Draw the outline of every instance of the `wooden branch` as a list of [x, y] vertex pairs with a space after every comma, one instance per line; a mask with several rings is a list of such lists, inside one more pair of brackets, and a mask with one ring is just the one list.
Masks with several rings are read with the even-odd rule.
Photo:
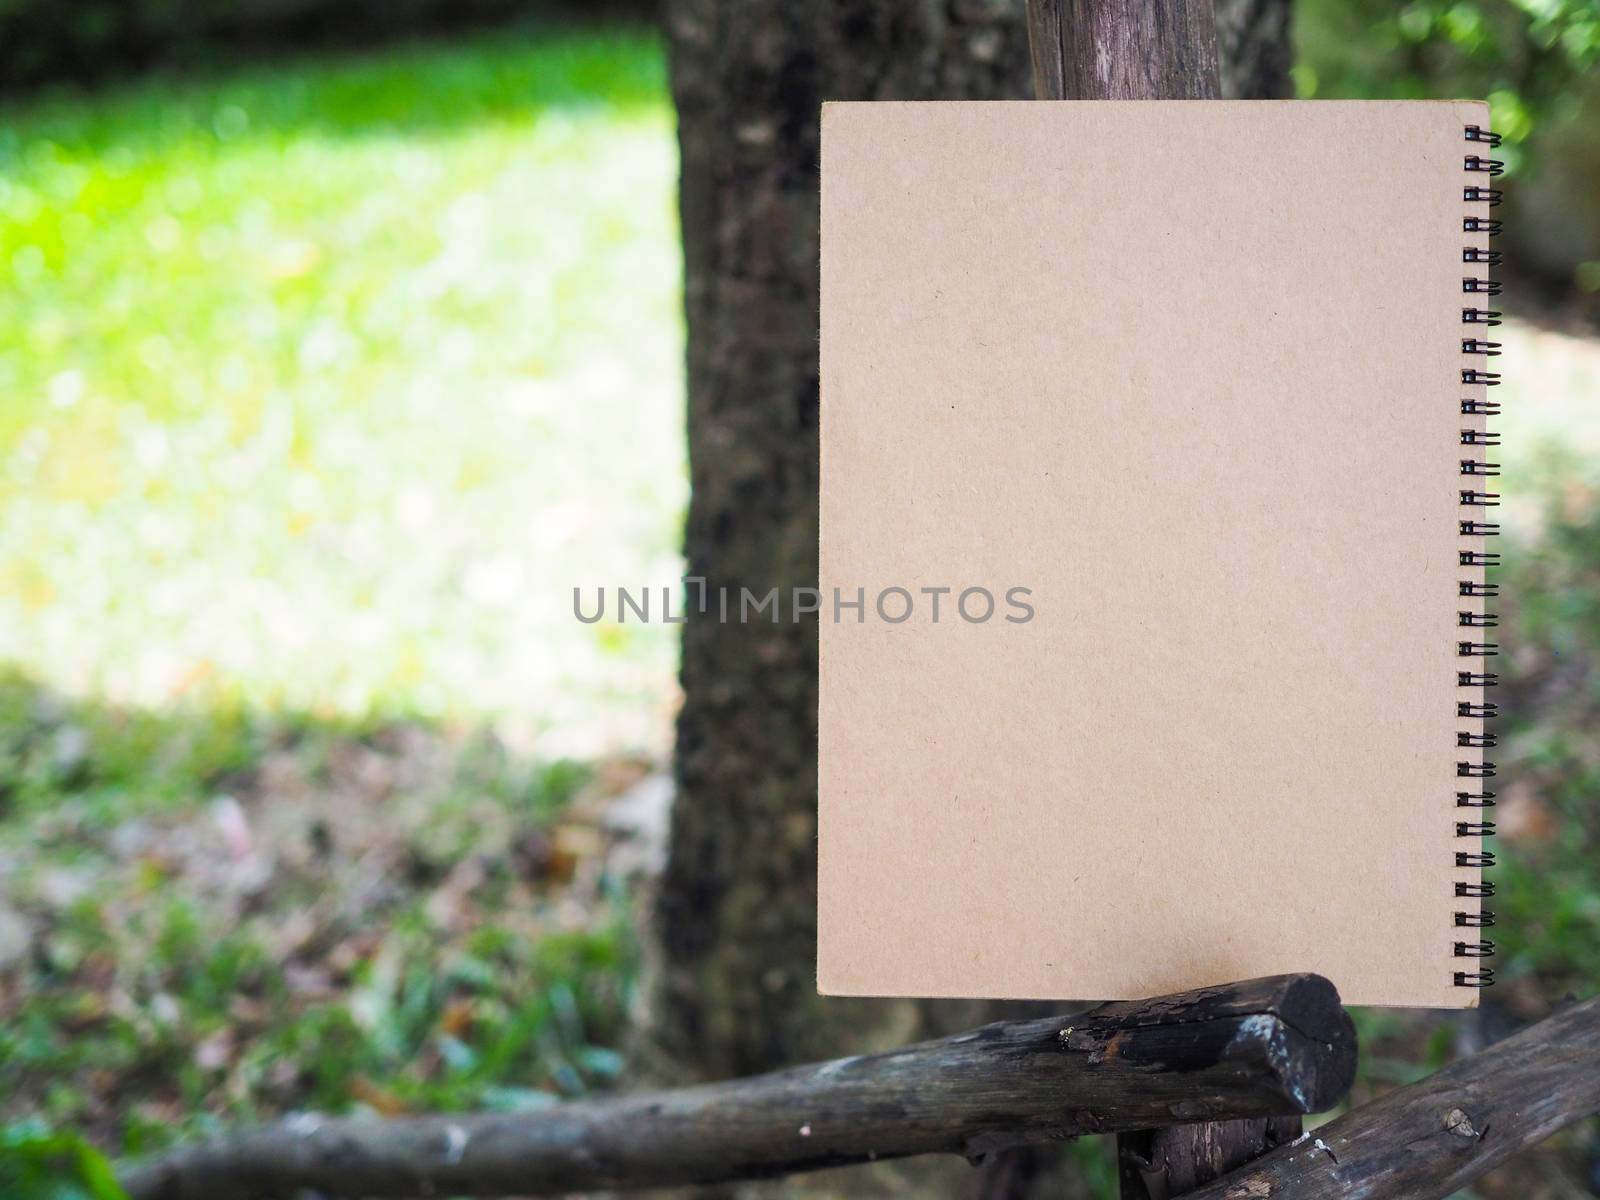
[[1369, 1196], [1393, 1200], [1429, 1200], [1451, 1194], [1516, 1153], [1544, 1139], [1566, 1125], [1600, 1111], [1600, 1001], [1600, 996], [1572, 1006], [1472, 1057], [1460, 1061], [1415, 1084], [1395, 1090], [1315, 1130], [1299, 1143], [1278, 1149], [1192, 1194], [1185, 1200], [1257, 1200], [1284, 1195], [1306, 1200]]
[[713, 1085], [559, 1106], [542, 1112], [379, 1121], [296, 1118], [120, 1168], [118, 1176], [133, 1200], [240, 1200], [310, 1188], [343, 1196], [547, 1195], [590, 1189], [659, 1186], [753, 1178], [916, 1154], [953, 1151], [974, 1159], [1018, 1145], [1183, 1121], [1312, 1112], [1335, 1104], [1353, 1082], [1356, 1051], [1354, 1030], [1331, 983], [1316, 975], [1274, 977], [1152, 1000], [1103, 1005], [1077, 1017], [999, 1023], [941, 1040]]
[[1217, 42], [1212, 0], [1051, 0], [1027, 0], [1029, 35], [1037, 99], [1211, 99], [1220, 96]]

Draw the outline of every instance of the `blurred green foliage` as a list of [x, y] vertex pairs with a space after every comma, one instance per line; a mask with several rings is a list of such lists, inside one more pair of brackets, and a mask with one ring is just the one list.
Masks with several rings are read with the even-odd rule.
[[647, 31], [515, 28], [446, 43], [288, 60], [13, 101], [0, 135], [0, 800], [0, 1197], [107, 1200], [100, 1160], [75, 1135], [118, 1154], [289, 1110], [526, 1109], [610, 1082], [634, 976], [631, 928], [587, 795], [620, 791], [606, 747], [660, 747], [672, 685], [673, 629], [574, 622], [568, 583], [675, 577], [684, 482], [675, 164], [661, 46]]
[[0, 1127], [0, 1194], [8, 1200], [126, 1200], [126, 1193], [117, 1182], [107, 1158], [78, 1134], [51, 1129], [40, 1121], [26, 1121]]
[[1305, 98], [1488, 98], [1494, 127], [1506, 140], [1503, 157], [1513, 172], [1524, 164], [1522, 146], [1542, 121], [1572, 114], [1584, 98], [1580, 85], [1600, 58], [1600, 0], [1418, 0], [1397, 4], [1389, 0], [1301, 0], [1296, 4], [1297, 90]]
[[[621, 885], [561, 846], [564, 833], [597, 856], [603, 843], [572, 806], [595, 783], [593, 770], [572, 762], [524, 762], [486, 733], [451, 736], [421, 724], [332, 724], [294, 715], [135, 712], [61, 700], [17, 674], [0, 677], [0, 1073], [0, 1196], [32, 1196], [19, 1181], [87, 1178], [100, 1159], [73, 1140], [53, 1140], [48, 1130], [81, 1130], [125, 1154], [154, 1150], [178, 1135], [297, 1109], [399, 1111], [527, 1108], [582, 1094], [615, 1078], [634, 972], [632, 935]], [[408, 779], [405, 795], [392, 794], [395, 776]]]
[[[549, 13], [562, 7], [556, 0], [0, 0], [0, 90], [60, 79], [99, 84], [133, 70], [159, 64], [193, 67], [243, 49], [359, 42]], [[638, 13], [645, 5], [607, 0], [589, 7]]]
[[1502, 851], [1497, 907], [1503, 924], [1501, 974], [1527, 982], [1541, 995], [1588, 994], [1600, 978], [1600, 783], [1600, 507], [1600, 461], [1546, 447], [1538, 467], [1541, 537], [1514, 542], [1502, 578], [1512, 662], [1508, 680], [1508, 762], [1500, 823], [1517, 840]]

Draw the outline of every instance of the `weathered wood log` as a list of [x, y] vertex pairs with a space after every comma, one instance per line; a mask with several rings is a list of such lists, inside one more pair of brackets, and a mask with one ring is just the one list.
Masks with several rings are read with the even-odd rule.
[[718, 1084], [565, 1105], [537, 1113], [363, 1121], [301, 1117], [119, 1168], [119, 1178], [134, 1200], [242, 1200], [312, 1188], [333, 1194], [384, 1197], [426, 1195], [533, 1195], [745, 1179], [916, 1154], [952, 1152], [976, 1159], [1008, 1147], [1175, 1122], [1314, 1112], [1343, 1097], [1354, 1078], [1356, 1035], [1331, 983], [1315, 975], [1274, 977], [1151, 1000], [1103, 1005], [1079, 1016], [993, 1024], [955, 1037]]
[[1395, 1090], [1315, 1130], [1295, 1144], [1275, 1150], [1192, 1194], [1185, 1200], [1259, 1200], [1279, 1196], [1310, 1200], [1371, 1196], [1392, 1200], [1431, 1200], [1451, 1194], [1521, 1150], [1543, 1140], [1566, 1125], [1600, 1111], [1600, 1000], [1600, 996], [1571, 1006], [1472, 1057], [1457, 1062], [1415, 1084]]

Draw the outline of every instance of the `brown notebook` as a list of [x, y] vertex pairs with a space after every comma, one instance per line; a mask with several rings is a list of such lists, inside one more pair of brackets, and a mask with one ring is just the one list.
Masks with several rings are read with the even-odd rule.
[[1354, 1004], [1469, 1006], [1487, 979], [1479, 858], [1494, 629], [1484, 627], [1494, 482], [1484, 429], [1493, 368], [1489, 261], [1493, 141], [1484, 104], [1465, 102], [832, 103], [823, 108], [819, 989], [826, 994], [1122, 999], [1279, 972], [1320, 971]]

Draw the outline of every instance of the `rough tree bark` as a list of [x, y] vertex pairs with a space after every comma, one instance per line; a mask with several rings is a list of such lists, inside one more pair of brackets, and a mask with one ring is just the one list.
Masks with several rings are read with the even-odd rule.
[[[1035, 65], [1049, 80], [1072, 75], [1068, 95], [1132, 98], [1153, 93], [1158, 82], [1166, 98], [1218, 96], [1224, 99], [1277, 99], [1294, 95], [1290, 71], [1293, 60], [1290, 0], [1214, 0], [1214, 19], [1205, 19], [1197, 6], [1099, 3], [1088, 0], [1035, 5], [1030, 12], [1050, 27], [1037, 29], [1033, 44], [1045, 57]], [[1176, 71], [1149, 75], [1152, 60], [1191, 53], [1201, 43], [1216, 60], [1216, 91], [1212, 92], [1210, 64], [1187, 60], [1175, 64]], [[1041, 98], [1057, 98], [1059, 90], [1047, 85]]]
[[1295, 94], [1289, 71], [1293, 63], [1290, 0], [1214, 0], [1220, 74], [1220, 95], [1226, 99], [1289, 99]]
[[818, 170], [820, 105], [824, 99], [1021, 98], [1028, 92], [1028, 62], [1021, 0], [828, 0], [812, 4], [774, 4], [761, 0], [670, 0], [665, 11], [682, 159], [681, 201], [688, 336], [688, 419], [692, 491], [685, 536], [689, 575], [706, 578], [715, 612], [717, 588], [780, 589], [786, 604], [782, 622], [691, 620], [685, 627], [676, 763], [678, 788], [667, 867], [659, 887], [644, 1018], [654, 1074], [674, 1082], [741, 1075], [927, 1033], [908, 1006], [818, 999], [814, 977], [816, 627], [789, 621], [788, 589], [816, 583], [818, 454]]

